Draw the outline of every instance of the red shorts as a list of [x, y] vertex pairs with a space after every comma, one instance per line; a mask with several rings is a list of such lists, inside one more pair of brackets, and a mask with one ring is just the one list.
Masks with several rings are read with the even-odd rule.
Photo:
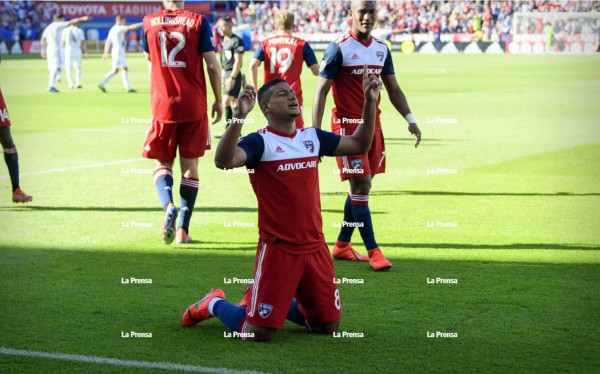
[[[365, 153], [347, 156], [336, 156], [337, 163], [340, 170], [340, 176], [342, 181], [353, 178], [368, 176], [373, 176], [381, 173], [385, 173], [386, 157], [385, 146], [383, 134], [380, 129], [376, 129], [374, 135], [373, 141], [369, 152]], [[353, 131], [346, 128], [334, 129], [334, 133], [341, 135], [352, 135]]]
[[254, 273], [254, 285], [252, 289], [251, 301], [248, 305], [246, 311], [247, 316], [246, 321], [253, 325], [272, 328], [283, 328], [292, 300], [295, 297], [308, 323], [328, 323], [341, 319], [341, 306], [338, 287], [334, 282], [335, 274], [329, 250], [324, 242], [321, 250], [307, 254], [293, 255], [279, 248], [274, 244], [260, 241], [258, 245]]
[[2, 94], [2, 91], [0, 89], [0, 127], [7, 127], [11, 126], [7, 108]]
[[178, 147], [180, 157], [193, 159], [194, 158], [202, 157], [207, 149], [210, 149], [210, 138], [208, 118], [206, 114], [203, 119], [195, 122], [179, 123], [164, 123], [153, 119], [146, 136], [142, 156], [146, 158], [166, 161], [175, 159]]

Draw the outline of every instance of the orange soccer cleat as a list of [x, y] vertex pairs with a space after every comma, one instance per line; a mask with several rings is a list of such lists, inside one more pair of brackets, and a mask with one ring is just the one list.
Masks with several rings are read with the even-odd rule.
[[217, 297], [225, 299], [225, 293], [220, 289], [211, 289], [211, 291], [206, 294], [204, 298], [188, 307], [184, 313], [182, 317], [181, 324], [184, 327], [192, 327], [204, 320], [206, 320], [212, 317], [209, 312], [208, 309], [211, 300]]
[[338, 245], [338, 244], [343, 242], [336, 242], [333, 249], [332, 256], [336, 259], [355, 261], [369, 261], [368, 257], [364, 256], [359, 253], [352, 247], [350, 243]]
[[188, 235], [184, 228], [179, 228], [176, 233], [176, 243], [179, 244], [187, 244], [192, 242], [192, 237]]
[[376, 271], [385, 271], [390, 270], [392, 266], [391, 262], [387, 260], [381, 252], [379, 248], [375, 248], [369, 252], [369, 262], [371, 267]]
[[237, 303], [238, 306], [245, 307], [249, 304], [251, 299], [253, 287], [253, 284], [249, 284], [244, 287], [242, 299]]
[[32, 196], [28, 195], [19, 188], [18, 188], [13, 192], [12, 197], [13, 204], [14, 203], [22, 203], [31, 202], [32, 200]]

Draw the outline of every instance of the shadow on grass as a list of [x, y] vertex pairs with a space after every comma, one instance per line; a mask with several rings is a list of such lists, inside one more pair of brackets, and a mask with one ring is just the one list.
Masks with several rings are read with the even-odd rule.
[[[0, 211], [68, 211], [91, 212], [159, 212], [161, 211], [160, 207], [112, 207], [98, 206], [76, 207], [64, 207], [25, 205], [21, 206], [12, 206], [0, 207]], [[242, 212], [251, 213], [256, 213], [258, 212], [257, 208], [249, 207], [208, 207], [196, 206], [195, 212], [213, 213], [226, 212], [238, 213]], [[337, 213], [342, 214], [344, 213], [343, 209], [322, 209], [322, 213]], [[388, 214], [388, 212], [378, 211], [371, 211], [371, 214]]]
[[527, 249], [550, 250], [600, 250], [600, 246], [594, 245], [557, 244], [553, 243], [522, 243], [500, 244], [475, 244], [453, 243], [383, 243], [379, 243], [382, 248], [390, 247], [395, 248], [422, 248], [445, 249], [470, 249], [474, 250], [483, 249], [514, 250]]
[[[600, 193], [575, 193], [567, 192], [545, 193], [529, 193], [525, 192], [521, 193], [503, 192], [467, 192], [445, 191], [410, 191], [402, 190], [392, 191], [388, 190], [386, 191], [371, 191], [369, 195], [376, 196], [381, 195], [385, 196], [400, 195], [432, 196], [513, 196], [517, 197], [524, 196], [524, 197], [537, 196], [557, 197], [564, 196], [600, 196]], [[322, 196], [346, 196], [348, 192], [322, 192]]]
[[[393, 270], [384, 274], [374, 272], [365, 264], [335, 262], [337, 275], [364, 279], [364, 285], [340, 284], [343, 310], [341, 330], [365, 333], [362, 339], [337, 339], [309, 334], [302, 328], [288, 323], [272, 344], [256, 345], [224, 338], [225, 329], [216, 317], [191, 329], [180, 328], [181, 317], [186, 308], [214, 287], [222, 288], [230, 301], [237, 302], [241, 297], [244, 284], [229, 284], [225, 279], [250, 277], [255, 258], [246, 254], [207, 253], [203, 255], [176, 253], [107, 252], [88, 248], [63, 251], [43, 246], [10, 248], [0, 245], [0, 299], [9, 301], [0, 304], [2, 319], [0, 345], [33, 350], [82, 354], [133, 360], [147, 360], [275, 372], [300, 372], [297, 368], [311, 367], [314, 373], [337, 372], [340, 366], [348, 373], [388, 372], [390, 367], [397, 367], [399, 372], [436, 372], [440, 368], [454, 372], [491, 371], [499, 365], [513, 373], [524, 367], [536, 368], [535, 372], [582, 367], [597, 353], [598, 341], [589, 337], [597, 336], [600, 325], [589, 322], [596, 320], [600, 295], [596, 290], [600, 264], [548, 264], [536, 262], [535, 268], [523, 263], [406, 259]], [[460, 344], [426, 338], [425, 332], [438, 330], [459, 332]], [[460, 281], [455, 285], [428, 285], [424, 279], [448, 274]], [[122, 339], [122, 331], [152, 332], [152, 339]], [[355, 352], [378, 351], [377, 361], [369, 362]], [[131, 278], [152, 279], [152, 284], [128, 284], [123, 281]], [[497, 358], [491, 365], [488, 357], [495, 354]], [[315, 346], [326, 346], [330, 349], [316, 350]]]

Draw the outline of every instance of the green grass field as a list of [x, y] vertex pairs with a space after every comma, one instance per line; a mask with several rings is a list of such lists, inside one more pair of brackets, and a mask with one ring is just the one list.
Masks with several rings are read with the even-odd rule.
[[[364, 284], [340, 284], [343, 314], [340, 331], [364, 333], [363, 339], [311, 335], [289, 321], [271, 344], [253, 344], [223, 337], [225, 329], [216, 318], [189, 330], [179, 327], [182, 311], [213, 287], [221, 287], [232, 301], [238, 301], [243, 285], [224, 283], [224, 278], [249, 278], [252, 272], [257, 236], [256, 228], [224, 227], [233, 222], [257, 223], [256, 201], [246, 175], [226, 174], [214, 167], [212, 150], [200, 161], [200, 191], [191, 228], [195, 242], [188, 246], [164, 246], [159, 237], [162, 214], [151, 177], [152, 162], [141, 159], [141, 148], [150, 114], [148, 69], [142, 56], [129, 55], [130, 79], [138, 94], [124, 94], [119, 75], [113, 78], [105, 95], [95, 88], [110, 66], [96, 56], [84, 62], [83, 90], [68, 91], [64, 77], [58, 95], [46, 93], [47, 71], [41, 59], [8, 59], [0, 65], [0, 82], [13, 124], [12, 131], [19, 150], [23, 189], [34, 196], [32, 204], [12, 205], [6, 166], [0, 165], [0, 347], [15, 349], [189, 365], [196, 367], [287, 373], [464, 372], [600, 372], [600, 178], [598, 171], [600, 156], [600, 59], [596, 56], [394, 55], [397, 76], [423, 132], [423, 143], [415, 151], [405, 123], [382, 92], [382, 120], [387, 145], [388, 171], [374, 180], [371, 204], [378, 243], [395, 267], [388, 273], [374, 273], [367, 264], [334, 262], [338, 278], [364, 278]], [[1, 354], [0, 372], [141, 372], [147, 369]], [[320, 168], [324, 230], [329, 245], [335, 241], [348, 185], [339, 182], [333, 159], [325, 159]], [[309, 119], [316, 78], [304, 74], [305, 110]], [[121, 285], [121, 278], [152, 278], [152, 285]], [[121, 333], [131, 331], [152, 333], [152, 338], [121, 338]], [[427, 278], [457, 278], [458, 284], [427, 284]], [[257, 108], [251, 115], [257, 121], [245, 133], [266, 125]], [[457, 332], [457, 338], [427, 338], [428, 333]], [[223, 123], [213, 127], [213, 133], [223, 132]], [[353, 242], [362, 249], [357, 231]], [[251, 57], [246, 53], [244, 72]]]

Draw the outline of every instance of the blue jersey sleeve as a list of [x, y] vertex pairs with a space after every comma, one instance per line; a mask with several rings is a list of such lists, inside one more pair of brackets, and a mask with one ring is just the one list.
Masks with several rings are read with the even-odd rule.
[[245, 165], [248, 167], [252, 167], [258, 163], [262, 157], [264, 150], [264, 142], [263, 137], [256, 133], [252, 133], [241, 139], [238, 143], [237, 146], [242, 149], [246, 152], [247, 158]]
[[390, 50], [388, 48], [388, 52], [380, 75], [394, 75], [395, 73], [392, 59]]
[[145, 31], [143, 32], [142, 33], [142, 37], [141, 41], [142, 47], [144, 52], [149, 53], [150, 53], [147, 39]]
[[212, 34], [211, 27], [209, 22], [206, 18], [202, 17], [202, 22], [200, 26], [200, 34], [199, 51], [202, 53], [206, 52], [215, 51], [214, 40]]
[[343, 57], [340, 49], [337, 43], [331, 42], [328, 46], [324, 53], [319, 72], [319, 76], [328, 79], [335, 79], [339, 72], [343, 61]]
[[253, 57], [259, 60], [260, 61], [264, 61], [264, 52], [262, 47], [262, 43], [259, 43], [257, 48], [255, 52]]
[[309, 67], [315, 64], [317, 64], [317, 60], [315, 54], [313, 50], [310, 46], [308, 42], [306, 42], [303, 49], [303, 56], [307, 66]]
[[319, 151], [319, 157], [324, 156], [333, 156], [335, 151], [337, 148], [341, 139], [341, 136], [333, 133], [316, 128], [313, 128], [316, 132], [320, 144]]

